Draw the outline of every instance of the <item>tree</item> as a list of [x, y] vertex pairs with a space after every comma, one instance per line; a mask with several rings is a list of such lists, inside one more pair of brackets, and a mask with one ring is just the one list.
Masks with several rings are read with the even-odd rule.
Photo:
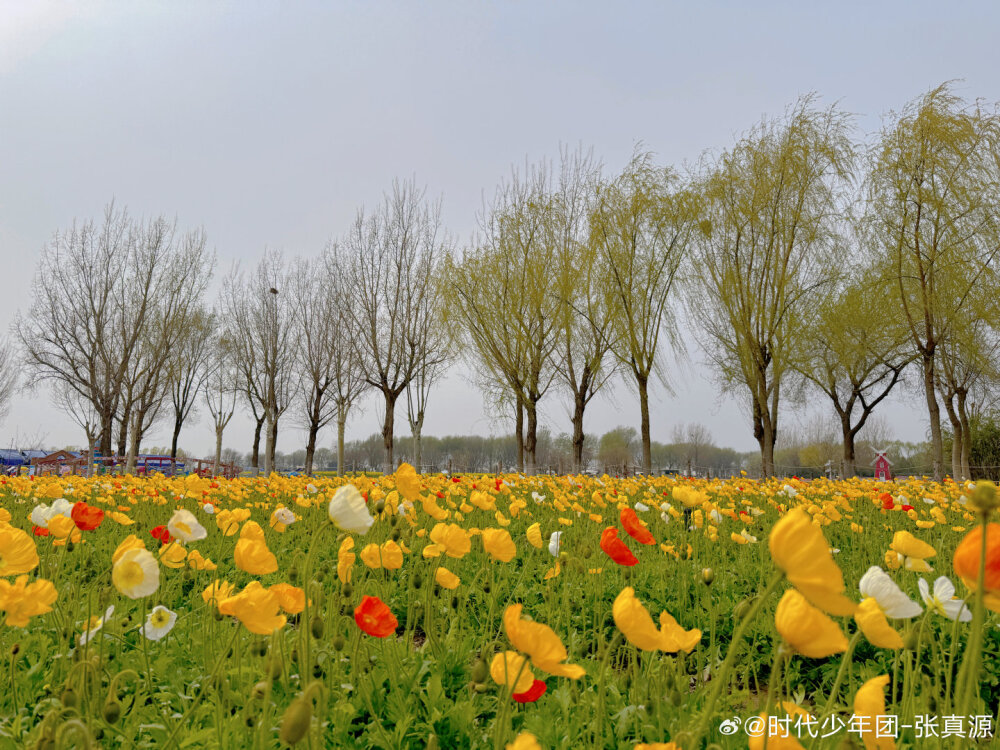
[[20, 364], [15, 350], [9, 342], [0, 340], [0, 418], [5, 417], [10, 407], [10, 403], [18, 388], [20, 376]]
[[705, 347], [725, 389], [742, 390], [747, 398], [754, 434], [760, 449], [763, 475], [773, 475], [781, 390], [805, 331], [809, 330], [817, 296], [830, 282], [840, 243], [840, 221], [845, 208], [844, 189], [852, 170], [853, 150], [848, 134], [849, 119], [835, 108], [816, 110], [811, 97], [804, 97], [781, 120], [765, 120], [740, 139], [733, 148], [708, 162], [701, 180], [702, 219], [696, 236], [696, 252], [687, 306], [705, 334]]
[[661, 337], [665, 335], [670, 342], [679, 345], [674, 318], [669, 303], [687, 248], [694, 212], [694, 202], [689, 192], [680, 190], [677, 178], [669, 169], [656, 167], [650, 154], [637, 152], [619, 176], [601, 189], [597, 209], [592, 219], [593, 240], [604, 267], [605, 295], [612, 307], [608, 313], [614, 353], [623, 367], [632, 374], [640, 402], [642, 464], [645, 472], [651, 472], [652, 466], [648, 391], [650, 378], [656, 373], [666, 382], [659, 357]]
[[597, 455], [605, 473], [609, 471], [626, 474], [635, 460], [636, 440], [636, 430], [631, 427], [625, 427], [619, 426], [601, 436]]
[[434, 366], [434, 356], [427, 351], [429, 340], [420, 329], [431, 320], [431, 311], [437, 304], [433, 291], [436, 270], [441, 251], [440, 202], [427, 203], [424, 189], [418, 189], [414, 183], [397, 181], [374, 213], [367, 215], [361, 210], [342, 245], [345, 255], [343, 269], [353, 301], [345, 308], [353, 318], [356, 334], [355, 343], [368, 385], [380, 392], [384, 399], [383, 446], [383, 471], [390, 474], [394, 469], [394, 431], [396, 402], [421, 367]]
[[599, 167], [589, 152], [563, 150], [550, 214], [552, 226], [548, 233], [556, 247], [560, 274], [558, 293], [562, 303], [559, 309], [557, 375], [573, 398], [571, 421], [573, 431], [571, 441], [571, 460], [574, 472], [582, 472], [584, 464], [584, 419], [586, 408], [594, 397], [617, 373], [617, 361], [611, 361], [613, 318], [617, 311], [606, 291], [607, 263], [592, 240], [589, 223], [594, 211], [600, 178]]
[[830, 399], [840, 423], [842, 439], [842, 477], [856, 476], [856, 437], [865, 426], [874, 410], [890, 393], [899, 381], [906, 367], [913, 361], [908, 334], [896, 317], [885, 315], [884, 290], [872, 273], [860, 273], [846, 278], [830, 293], [815, 301], [817, 311], [812, 330], [801, 340], [794, 366], [801, 375]]
[[682, 457], [686, 464], [688, 477], [694, 475], [693, 469], [698, 469], [704, 456], [706, 448], [713, 445], [711, 433], [707, 427], [699, 423], [692, 423], [685, 425], [678, 424], [674, 427], [672, 436], [675, 444], [682, 446]]
[[211, 344], [208, 349], [201, 386], [205, 401], [212, 419], [216, 438], [213, 465], [213, 475], [218, 476], [223, 451], [222, 444], [224, 431], [233, 417], [236, 405], [237, 395], [240, 391], [240, 375], [233, 341], [224, 335], [211, 336]]
[[968, 317], [970, 295], [978, 284], [991, 286], [999, 249], [997, 218], [1000, 210], [1000, 117], [977, 104], [967, 105], [943, 83], [910, 104], [884, 130], [872, 152], [867, 180], [868, 223], [873, 236], [873, 259], [892, 289], [897, 314], [905, 321], [922, 370], [923, 389], [930, 423], [933, 475], [939, 481], [943, 476], [943, 447], [940, 412], [935, 390], [938, 349], [954, 327]]
[[[175, 228], [161, 217], [142, 223], [110, 204], [105, 210], [101, 224], [90, 221], [58, 234], [43, 249], [34, 280], [32, 303], [26, 316], [17, 316], [15, 327], [28, 367], [36, 380], [62, 383], [92, 404], [98, 420], [97, 437], [102, 454], [111, 456], [115, 421], [119, 423], [119, 449], [124, 452], [135, 402], [150, 400], [149, 364], [152, 351], [159, 351], [150, 338], [165, 333], [163, 316], [176, 310], [179, 298], [201, 281], [192, 269], [204, 270], [205, 264], [178, 268], [177, 256], [204, 244], [203, 232], [187, 233], [182, 239], [180, 254], [174, 244]], [[201, 251], [195, 255], [204, 261]], [[146, 417], [152, 407], [146, 405]]]
[[[226, 337], [232, 345], [240, 375], [241, 390], [257, 421], [254, 444], [254, 457], [257, 457], [261, 427], [265, 430], [264, 472], [269, 475], [273, 469], [279, 422], [295, 396], [295, 388], [292, 313], [292, 301], [286, 285], [288, 280], [283, 257], [280, 252], [268, 251], [248, 277], [235, 267], [223, 287], [223, 304], [227, 320]], [[286, 287], [284, 296], [278, 291]]]
[[207, 374], [206, 364], [212, 353], [211, 348], [216, 341], [215, 330], [217, 323], [216, 315], [199, 305], [192, 312], [177, 344], [174, 349], [170, 369], [169, 388], [174, 420], [170, 452], [171, 458], [177, 458], [177, 447], [180, 433], [185, 422], [194, 412], [198, 394], [202, 391]]
[[559, 244], [554, 240], [554, 200], [549, 164], [543, 163], [525, 168], [524, 175], [514, 170], [510, 179], [501, 183], [491, 204], [484, 208], [479, 218], [479, 234], [473, 247], [463, 253], [461, 259], [451, 258], [445, 274], [450, 283], [449, 318], [461, 333], [463, 344], [481, 371], [481, 379], [491, 389], [497, 386], [506, 393], [493, 395], [514, 409], [519, 468], [533, 474], [537, 463], [538, 403], [557, 377], [561, 319], [566, 297], [560, 286]]
[[352, 317], [344, 312], [344, 302], [348, 298], [342, 273], [337, 269], [336, 248], [331, 248], [323, 259], [315, 261], [298, 261], [292, 279], [296, 337], [296, 362], [302, 382], [300, 405], [308, 436], [303, 462], [306, 474], [313, 473], [319, 431], [334, 420], [338, 420], [338, 451], [342, 452], [344, 430], [348, 410], [365, 386], [354, 345], [355, 338]]

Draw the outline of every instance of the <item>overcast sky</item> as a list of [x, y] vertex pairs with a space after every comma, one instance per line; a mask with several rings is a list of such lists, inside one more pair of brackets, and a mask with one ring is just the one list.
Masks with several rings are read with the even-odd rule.
[[[961, 79], [955, 90], [969, 98], [1000, 99], [1000, 5], [993, 3], [755, 3], [245, 2], [0, 2], [0, 258], [7, 277], [0, 312], [7, 321], [30, 304], [30, 284], [39, 251], [55, 231], [99, 214], [112, 198], [136, 215], [176, 217], [181, 228], [203, 226], [219, 258], [219, 275], [237, 259], [253, 264], [268, 246], [293, 255], [317, 255], [331, 236], [341, 234], [360, 205], [373, 205], [396, 176], [413, 177], [443, 198], [446, 226], [461, 239], [469, 238], [481, 200], [514, 163], [555, 156], [561, 143], [592, 147], [610, 171], [620, 169], [639, 140], [664, 163], [682, 166], [709, 149], [724, 148], [763, 115], [779, 114], [801, 94], [812, 91], [856, 114], [860, 137], [878, 130], [883, 116], [944, 80]], [[718, 443], [748, 450], [755, 447], [747, 417], [736, 401], [719, 395], [692, 336], [686, 365], [668, 359], [674, 394], [657, 387], [652, 400], [653, 438], [667, 440], [675, 423], [698, 421], [709, 427]], [[497, 433], [505, 429], [457, 369], [432, 395], [424, 434]], [[3, 445], [41, 434], [46, 445], [81, 444], [79, 428], [52, 407], [45, 387], [18, 399], [0, 428]], [[639, 422], [637, 399], [619, 386], [590, 408], [586, 428], [591, 434]], [[926, 433], [920, 398], [910, 389], [883, 411], [896, 438], [921, 441]], [[186, 427], [180, 444], [195, 453], [209, 453], [215, 443], [206, 417]], [[554, 432], [569, 431], [568, 403], [555, 393], [542, 401], [543, 418]], [[348, 437], [364, 437], [379, 429], [377, 408], [371, 401], [349, 424]], [[230, 426], [224, 444], [245, 452], [251, 446], [250, 423], [244, 418]], [[289, 428], [279, 435], [279, 451], [295, 450], [305, 438]], [[148, 444], [168, 444], [169, 427], [155, 429]], [[330, 446], [336, 437], [331, 429], [320, 441]], [[785, 425], [805, 416], [789, 412]]]

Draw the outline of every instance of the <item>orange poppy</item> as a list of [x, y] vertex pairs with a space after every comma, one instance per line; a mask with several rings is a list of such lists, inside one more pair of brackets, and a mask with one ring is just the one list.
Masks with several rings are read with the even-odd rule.
[[104, 516], [104, 511], [81, 501], [74, 504], [70, 514], [73, 521], [80, 530], [87, 531], [94, 530], [102, 523]]
[[633, 566], [637, 564], [638, 560], [624, 542], [618, 538], [618, 530], [612, 527], [607, 527], [602, 534], [600, 544], [601, 549], [614, 561], [620, 565], [627, 566]]
[[369, 635], [381, 638], [386, 637], [394, 633], [399, 623], [388, 606], [377, 597], [365, 595], [354, 612], [355, 620], [359, 628]]
[[656, 544], [656, 540], [648, 529], [642, 524], [635, 511], [631, 508], [622, 508], [620, 515], [620, 521], [626, 532], [640, 544], [648, 545], [652, 545]]
[[[953, 560], [954, 572], [971, 588], [975, 589], [978, 580], [982, 535], [982, 526], [977, 526], [965, 536], [956, 549]], [[984, 585], [985, 593], [1000, 591], [1000, 524], [988, 523], [986, 533], [986, 555]]]

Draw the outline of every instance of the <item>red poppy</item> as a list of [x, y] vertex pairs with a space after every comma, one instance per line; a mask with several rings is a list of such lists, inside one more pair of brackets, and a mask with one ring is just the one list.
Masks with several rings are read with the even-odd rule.
[[620, 515], [620, 521], [626, 532], [640, 544], [649, 545], [653, 545], [657, 542], [650, 531], [642, 524], [635, 511], [631, 508], [622, 508]]
[[911, 505], [907, 504], [903, 504], [901, 507], [902, 511], [907, 512], [912, 510], [915, 508]]
[[104, 516], [103, 510], [90, 506], [86, 503], [81, 501], [74, 504], [71, 513], [71, 518], [79, 529], [85, 531], [95, 530], [102, 523]]
[[168, 544], [172, 539], [165, 525], [161, 525], [153, 528], [150, 532], [153, 537], [161, 541], [161, 544]]
[[369, 635], [382, 638], [393, 634], [399, 623], [387, 605], [377, 597], [365, 596], [354, 612], [355, 620], [359, 628]]
[[520, 703], [532, 703], [538, 700], [546, 691], [547, 687], [545, 682], [541, 680], [535, 679], [530, 688], [522, 693], [516, 693], [512, 695], [513, 699]]
[[49, 532], [47, 528], [42, 527], [38, 526], [34, 526], [33, 530], [33, 534], [40, 537], [49, 536]]
[[638, 561], [626, 544], [618, 538], [618, 530], [612, 527], [607, 527], [602, 534], [600, 545], [601, 549], [614, 561], [619, 565], [628, 566], [636, 565]]
[[892, 510], [894, 506], [893, 496], [889, 492], [884, 492], [879, 495], [879, 499], [881, 500], [883, 510]]

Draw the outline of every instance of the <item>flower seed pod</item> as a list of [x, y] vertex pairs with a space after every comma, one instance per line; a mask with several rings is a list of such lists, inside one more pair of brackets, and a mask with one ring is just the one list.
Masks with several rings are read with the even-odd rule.
[[414, 589], [421, 589], [423, 581], [422, 576], [419, 571], [414, 573], [411, 580]]
[[393, 529], [393, 530], [390, 535], [390, 537], [393, 541], [397, 541], [401, 538], [401, 534], [398, 528], [397, 529]]
[[254, 700], [263, 700], [267, 693], [268, 686], [265, 681], [258, 681], [253, 687], [251, 691], [251, 695]]
[[345, 583], [341, 590], [342, 596], [345, 598], [350, 598], [353, 593], [353, 586], [349, 583]]
[[313, 637], [318, 640], [318, 639], [322, 638], [324, 630], [324, 621], [319, 615], [315, 615], [310, 622], [310, 630]]
[[343, 635], [339, 634], [333, 637], [331, 644], [336, 651], [342, 651], [346, 643], [345, 639]]
[[290, 745], [296, 744], [303, 739], [308, 732], [312, 716], [312, 702], [299, 697], [293, 700], [284, 713], [279, 732], [279, 736], [282, 741]]

